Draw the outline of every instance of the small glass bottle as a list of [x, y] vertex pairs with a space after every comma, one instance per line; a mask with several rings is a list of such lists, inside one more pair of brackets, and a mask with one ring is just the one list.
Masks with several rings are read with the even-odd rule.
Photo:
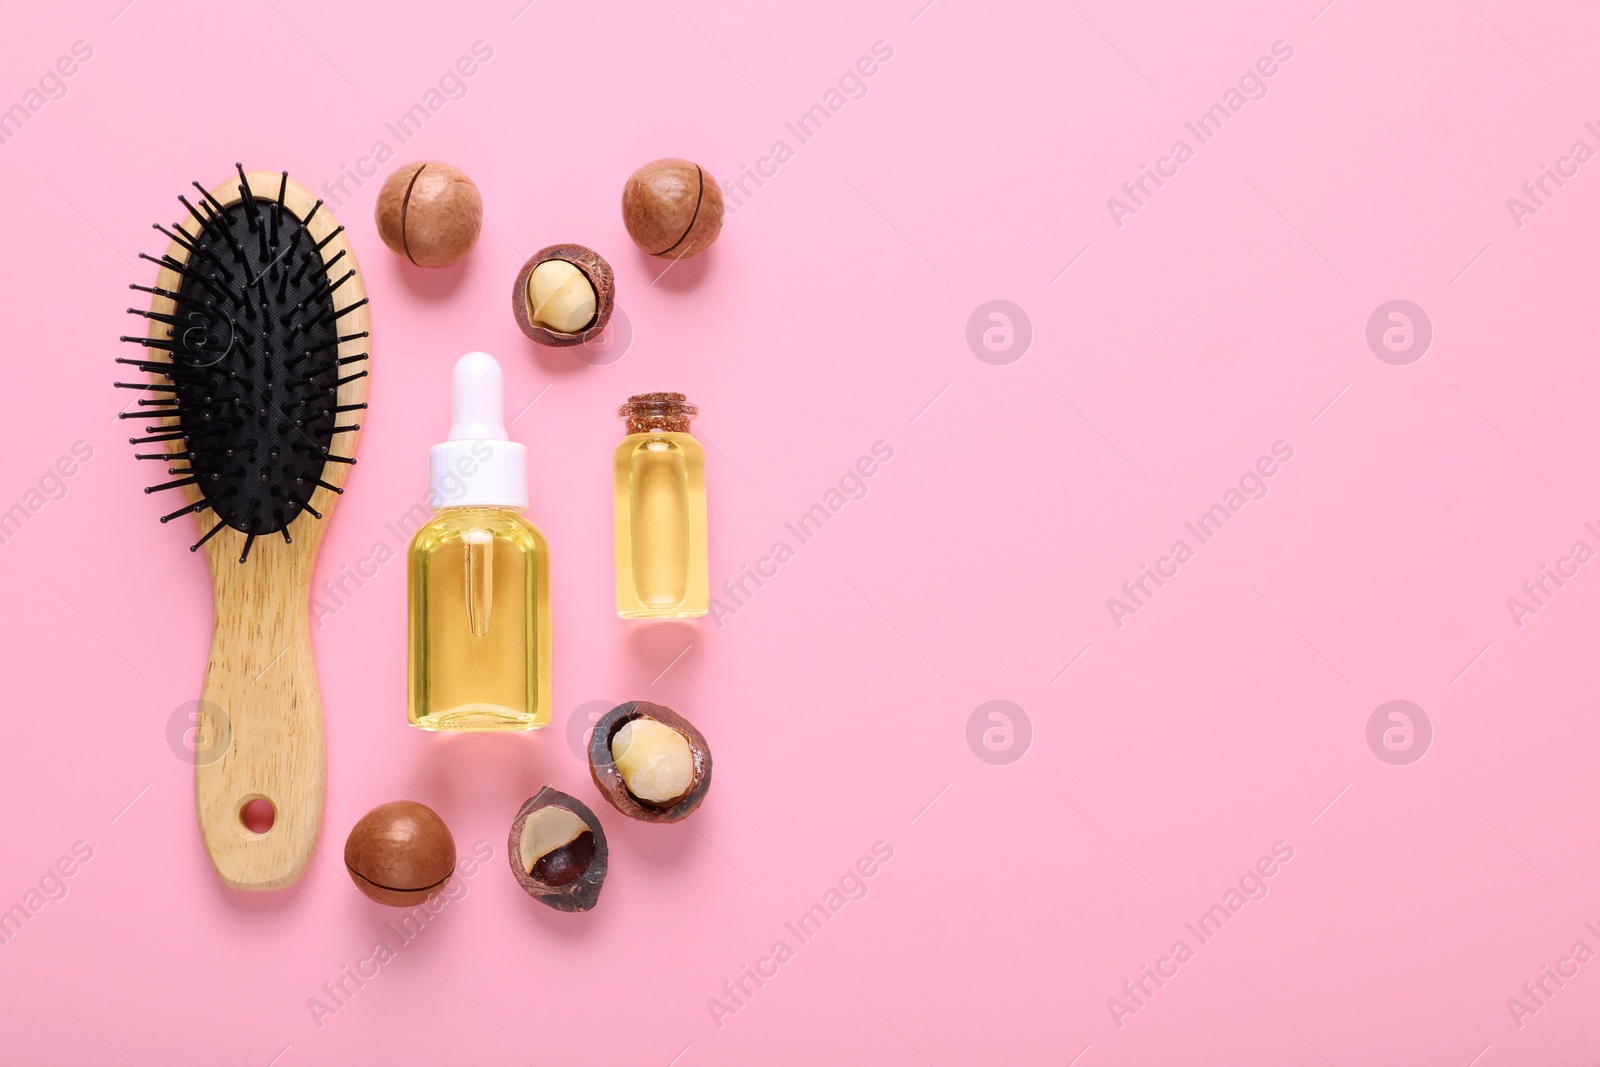
[[624, 618], [690, 618], [705, 615], [709, 608], [706, 505], [703, 450], [691, 433], [690, 421], [699, 411], [680, 393], [650, 393], [633, 396], [617, 412], [626, 422], [626, 435], [614, 453], [614, 498], [617, 613]]
[[454, 369], [454, 417], [448, 440], [430, 449], [430, 501], [437, 515], [412, 538], [408, 573], [409, 615], [409, 721], [415, 727], [434, 731], [526, 730], [546, 726], [550, 718], [551, 635], [548, 548], [540, 531], [522, 515], [527, 505], [526, 447], [509, 441], [503, 422], [500, 366], [490, 355], [478, 351], [460, 358]]

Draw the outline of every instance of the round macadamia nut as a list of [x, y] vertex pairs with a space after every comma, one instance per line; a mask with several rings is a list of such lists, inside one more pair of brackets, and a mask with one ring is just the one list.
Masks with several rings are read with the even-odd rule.
[[414, 801], [395, 801], [376, 807], [360, 819], [348, 835], [345, 848], [346, 869], [357, 887], [373, 901], [396, 907], [410, 907], [424, 902], [442, 890], [453, 872], [456, 860], [455, 842], [448, 828], [434, 810]]
[[673, 259], [690, 258], [716, 241], [723, 222], [724, 208], [722, 193], [714, 178], [692, 161], [674, 158], [665, 158], [651, 162], [635, 171], [626, 182], [622, 197], [622, 209], [625, 226], [636, 244], [650, 255]]
[[477, 187], [466, 174], [454, 166], [436, 161], [421, 161], [400, 166], [384, 183], [377, 201], [376, 220], [381, 238], [392, 251], [420, 267], [446, 267], [459, 261], [472, 248], [480, 233], [482, 222], [482, 201]]

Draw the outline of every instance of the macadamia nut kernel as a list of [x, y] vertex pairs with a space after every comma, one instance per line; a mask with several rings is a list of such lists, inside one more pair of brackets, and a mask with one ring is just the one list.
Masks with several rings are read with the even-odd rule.
[[585, 329], [594, 318], [597, 306], [596, 294], [583, 272], [569, 261], [553, 259], [539, 264], [530, 274], [528, 284], [528, 302], [532, 321], [557, 332], [574, 333]]
[[570, 844], [583, 834], [589, 832], [589, 828], [579, 816], [563, 808], [547, 807], [533, 812], [523, 825], [519, 851], [523, 865], [531, 872], [541, 859], [558, 849]]
[[612, 756], [628, 791], [640, 799], [655, 803], [668, 803], [684, 795], [694, 782], [694, 763], [690, 747], [683, 735], [653, 719], [639, 718], [626, 722], [611, 739]]

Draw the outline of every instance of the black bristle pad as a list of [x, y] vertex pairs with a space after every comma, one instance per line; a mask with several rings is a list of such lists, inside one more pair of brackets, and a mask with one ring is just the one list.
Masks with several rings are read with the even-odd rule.
[[[340, 374], [334, 290], [349, 274], [336, 262], [331, 273], [304, 222], [275, 198], [253, 195], [241, 181], [239, 202], [224, 206], [208, 194], [186, 209], [203, 224], [179, 243], [188, 249], [186, 260], [158, 260], [177, 271], [176, 306], [171, 316], [146, 316], [168, 324], [151, 338], [128, 338], [169, 354], [171, 366], [153, 360], [144, 366], [174, 389], [156, 394], [175, 411], [188, 467], [173, 470], [184, 477], [159, 488], [194, 483], [219, 522], [251, 536], [282, 531], [305, 510], [322, 477], [337, 426], [336, 396]], [[173, 413], [152, 410], [137, 417]]]

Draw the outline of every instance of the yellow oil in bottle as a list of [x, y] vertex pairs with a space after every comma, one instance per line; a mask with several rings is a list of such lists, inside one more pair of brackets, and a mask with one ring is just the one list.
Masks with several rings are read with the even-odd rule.
[[614, 452], [615, 561], [617, 614], [625, 618], [687, 618], [705, 615], [709, 608], [704, 450], [687, 430], [696, 408], [685, 403], [682, 394], [648, 394], [632, 398], [622, 410], [630, 431]]
[[551, 626], [548, 599], [549, 552], [541, 532], [518, 512], [506, 507], [448, 507], [416, 534], [411, 547], [408, 581], [411, 607], [409, 721], [418, 728], [441, 731], [525, 730], [547, 726], [550, 716]]

